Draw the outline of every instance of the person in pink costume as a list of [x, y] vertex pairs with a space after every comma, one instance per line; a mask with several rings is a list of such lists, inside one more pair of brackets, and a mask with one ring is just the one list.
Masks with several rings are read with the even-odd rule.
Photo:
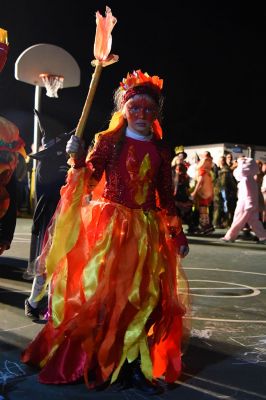
[[228, 242], [233, 241], [237, 238], [239, 233], [247, 222], [258, 238], [259, 243], [266, 244], [266, 231], [263, 227], [263, 223], [259, 220], [258, 197], [258, 190], [257, 183], [253, 177], [258, 173], [258, 167], [254, 159], [244, 156], [239, 158], [237, 168], [233, 171], [234, 176], [238, 182], [238, 199], [232, 224], [226, 235], [221, 240]]

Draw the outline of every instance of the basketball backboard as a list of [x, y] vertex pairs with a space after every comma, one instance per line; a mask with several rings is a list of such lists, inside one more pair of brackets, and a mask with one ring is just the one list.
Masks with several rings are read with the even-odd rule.
[[16, 61], [15, 66], [15, 79], [37, 86], [45, 87], [41, 74], [47, 74], [53, 76], [58, 76], [63, 77], [63, 88], [79, 86], [80, 82], [80, 69], [74, 58], [64, 49], [55, 45], [43, 43], [45, 44], [40, 44], [34, 45], [28, 48], [23, 52], [21, 54]]
[[[35, 86], [34, 108], [38, 111], [40, 111], [41, 96], [42, 87], [46, 87], [46, 95], [49, 97], [58, 97], [57, 93], [58, 89], [80, 86], [80, 69], [74, 58], [64, 49], [55, 45], [43, 43], [34, 45], [26, 49], [17, 59], [15, 63], [15, 78], [24, 82]], [[40, 143], [40, 131], [38, 123], [38, 118], [34, 115], [34, 127], [33, 150], [35, 153], [38, 151]], [[35, 183], [36, 161], [34, 158], [33, 162], [33, 166], [31, 183], [32, 189], [32, 202], [35, 203]]]

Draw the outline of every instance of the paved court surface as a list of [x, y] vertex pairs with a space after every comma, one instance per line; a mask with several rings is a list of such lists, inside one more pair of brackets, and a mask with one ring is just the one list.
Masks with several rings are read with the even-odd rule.
[[[183, 263], [190, 282], [193, 306], [192, 311], [192, 327], [189, 345], [183, 359], [184, 367], [180, 380], [170, 387], [166, 387], [163, 395], [151, 396], [155, 399], [184, 400], [237, 399], [245, 400], [266, 399], [266, 256], [266, 246], [257, 244], [252, 240], [241, 240], [228, 244], [218, 241], [225, 231], [219, 230], [208, 236], [189, 236], [191, 252]], [[0, 258], [0, 399], [11, 400], [69, 400], [93, 399], [98, 400], [142, 400], [149, 397], [138, 391], [131, 389], [124, 390], [114, 387], [100, 391], [88, 391], [83, 383], [72, 385], [42, 385], [38, 383], [37, 376], [38, 371], [20, 363], [19, 358], [21, 351], [44, 325], [31, 322], [24, 315], [24, 301], [30, 292], [31, 282], [24, 280], [22, 275], [25, 268], [29, 250], [30, 230], [31, 220], [19, 219], [12, 248]]]

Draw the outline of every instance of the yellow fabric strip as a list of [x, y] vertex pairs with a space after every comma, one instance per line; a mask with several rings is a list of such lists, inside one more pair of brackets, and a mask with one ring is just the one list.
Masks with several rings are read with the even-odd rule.
[[138, 244], [138, 251], [139, 255], [138, 266], [137, 266], [134, 278], [132, 285], [132, 290], [129, 296], [129, 300], [135, 307], [140, 308], [140, 300], [139, 293], [140, 285], [142, 274], [142, 270], [146, 255], [147, 255], [147, 218], [143, 213], [143, 218], [136, 220], [134, 228], [135, 234], [139, 239]]
[[98, 283], [98, 272], [106, 253], [110, 252], [110, 248], [112, 241], [112, 236], [111, 234], [114, 228], [114, 222], [117, 215], [113, 215], [109, 223], [107, 230], [105, 234], [102, 238], [95, 246], [93, 251], [93, 255], [85, 267], [83, 275], [84, 291], [87, 300], [95, 291], [97, 287]]
[[[142, 204], [146, 201], [149, 184], [150, 183], [146, 181], [149, 179], [148, 174], [151, 168], [151, 164], [149, 154], [146, 154], [141, 164], [139, 172], [139, 178], [141, 182], [139, 184], [137, 193], [135, 197], [137, 204]], [[143, 183], [144, 180], [144, 185]]]
[[[141, 368], [146, 378], [150, 380], [152, 379], [152, 363], [146, 337], [145, 326], [149, 317], [156, 306], [160, 295], [159, 278], [160, 272], [164, 269], [162, 260], [158, 260], [158, 252], [151, 248], [150, 251], [149, 258], [145, 263], [151, 267], [149, 272], [150, 280], [147, 290], [147, 298], [142, 305], [140, 305], [138, 292], [141, 282], [141, 273], [140, 269], [137, 269], [129, 299], [135, 307], [140, 308], [138, 312], [128, 327], [124, 337], [124, 343], [123, 350], [120, 362], [118, 366], [112, 375], [111, 382], [113, 383], [118, 377], [120, 370], [126, 359], [131, 363], [140, 355], [141, 359]], [[142, 231], [143, 241], [139, 240], [139, 252], [140, 258], [148, 256], [144, 251], [143, 247], [148, 230], [155, 233], [153, 243], [154, 247], [158, 242], [158, 229], [154, 220], [152, 213], [143, 214], [143, 218], [141, 226]]]
[[48, 361], [52, 356], [55, 352], [59, 346], [59, 344], [55, 344], [51, 350], [47, 355], [40, 363], [41, 364], [39, 364], [42, 369], [46, 364]]
[[0, 43], [3, 43], [8, 45], [8, 38], [7, 38], [8, 36], [7, 31], [1, 28], [0, 29]]
[[63, 262], [63, 265], [60, 270], [57, 276], [56, 275], [55, 289], [52, 296], [51, 295], [52, 307], [52, 315], [54, 326], [59, 326], [63, 320], [64, 316], [65, 295], [64, 295], [66, 291], [67, 275], [67, 262], [66, 258]]
[[[61, 198], [62, 206], [56, 218], [51, 247], [47, 255], [45, 263], [47, 277], [46, 280], [46, 284], [43, 290], [37, 298], [42, 298], [54, 272], [60, 262], [67, 254], [75, 244], [79, 235], [80, 223], [81, 220], [79, 210], [84, 188], [85, 167], [78, 170], [74, 170], [70, 169], [68, 173], [69, 183], [68, 182], [69, 188], [66, 188], [64, 193]], [[68, 193], [68, 190], [74, 192], [69, 206], [69, 199], [65, 200], [69, 207], [64, 207], [64, 196], [71, 196], [72, 193]], [[56, 303], [60, 302], [58, 298]]]

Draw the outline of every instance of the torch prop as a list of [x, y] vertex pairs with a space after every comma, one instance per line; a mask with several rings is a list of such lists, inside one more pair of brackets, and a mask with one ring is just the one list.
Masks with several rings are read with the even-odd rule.
[[96, 31], [94, 45], [94, 54], [95, 60], [93, 60], [91, 64], [96, 68], [92, 76], [87, 96], [82, 112], [81, 116], [76, 129], [75, 135], [81, 138], [86, 124], [93, 100], [98, 84], [101, 73], [103, 68], [114, 63], [118, 61], [119, 57], [113, 54], [110, 54], [112, 42], [111, 32], [117, 21], [117, 19], [113, 16], [110, 8], [106, 6], [105, 17], [103, 17], [97, 10], [96, 15]]

